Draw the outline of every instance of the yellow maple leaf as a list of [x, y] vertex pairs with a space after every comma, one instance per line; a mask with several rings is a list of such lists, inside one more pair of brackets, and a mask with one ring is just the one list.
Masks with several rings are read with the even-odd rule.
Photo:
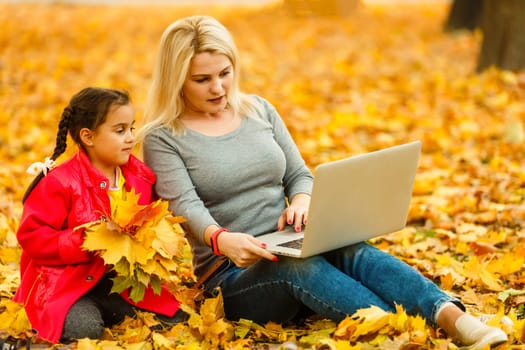
[[222, 293], [218, 289], [218, 295], [213, 298], [209, 298], [205, 299], [201, 306], [199, 314], [185, 305], [182, 307], [190, 316], [188, 320], [188, 326], [198, 331], [198, 332], [202, 337], [204, 342], [212, 349], [219, 348], [220, 345], [232, 339], [234, 333], [233, 330], [233, 326], [224, 319], [225, 314], [224, 313]]
[[499, 279], [487, 269], [485, 265], [480, 262], [478, 258], [475, 255], [470, 257], [469, 261], [464, 264], [465, 274], [474, 281], [478, 281], [488, 288], [493, 291], [499, 291], [504, 290]]
[[2, 299], [0, 303], [0, 310], [6, 310], [0, 313], [0, 324], [2, 329], [6, 331], [12, 336], [19, 338], [25, 337], [25, 334], [31, 334], [32, 329], [24, 308], [22, 304], [13, 301], [9, 299]]
[[334, 339], [343, 339], [356, 340], [359, 336], [376, 332], [378, 331], [389, 323], [389, 313], [376, 306], [371, 306], [371, 307], [357, 310], [351, 317], [345, 318], [338, 326], [334, 334]]
[[120, 292], [130, 287], [130, 298], [136, 302], [142, 300], [147, 286], [151, 286], [156, 293], [160, 293], [160, 285], [164, 283], [175, 284], [188, 281], [193, 279], [192, 268], [185, 249], [188, 244], [180, 223], [185, 221], [180, 217], [173, 217], [170, 212], [166, 201], [158, 200], [147, 205], [138, 205], [139, 196], [133, 191], [125, 193], [121, 199], [112, 199], [112, 217], [102, 220], [85, 224], [77, 228], [85, 228], [85, 240], [83, 244], [84, 249], [98, 253], [106, 264], [110, 265], [116, 273], [112, 292]]
[[79, 339], [77, 342], [77, 349], [80, 350], [99, 350], [100, 348], [97, 344], [96, 340], [94, 340], [87, 338], [82, 338], [84, 339]]
[[145, 264], [155, 253], [155, 251], [149, 250], [140, 243], [136, 241], [129, 236], [122, 233], [122, 231], [111, 229], [107, 222], [101, 222], [93, 225], [86, 229], [86, 237], [82, 247], [90, 251], [95, 251], [99, 252], [101, 256], [107, 264], [113, 265], [118, 263], [123, 256], [132, 264], [138, 263]]
[[[162, 257], [169, 258], [175, 256], [181, 256], [183, 252], [183, 248], [186, 243], [186, 239], [182, 235], [178, 234], [174, 234], [174, 225], [163, 219], [159, 221], [154, 231], [155, 235], [151, 244], [151, 245]], [[180, 225], [174, 224], [178, 226]]]
[[507, 253], [499, 258], [493, 259], [489, 262], [486, 269], [492, 273], [497, 273], [503, 276], [509, 275], [522, 270], [525, 263], [525, 257], [521, 256], [511, 253]]
[[450, 272], [448, 273], [440, 276], [440, 285], [442, 289], [447, 290], [451, 290], [454, 285], [454, 279], [451, 273]]
[[170, 340], [166, 337], [159, 333], [153, 333], [152, 335], [152, 339], [154, 348], [157, 349], [169, 349], [174, 348], [173, 343], [174, 342]]
[[[156, 225], [159, 220], [168, 215], [170, 215], [168, 209], [168, 204], [166, 201], [158, 200], [146, 206], [142, 207], [137, 204], [137, 209], [139, 209], [127, 222], [124, 227], [124, 232], [134, 233], [140, 228], [146, 226], [152, 226]], [[137, 197], [133, 196], [133, 200]]]
[[112, 221], [116, 223], [120, 227], [125, 227], [132, 219], [137, 213], [145, 207], [144, 205], [139, 205], [138, 201], [141, 195], [136, 193], [133, 188], [128, 192], [124, 191], [122, 199], [111, 199], [111, 215]]
[[396, 313], [392, 313], [389, 318], [389, 324], [396, 330], [402, 332], [406, 330], [407, 330], [408, 323], [409, 317], [401, 305], [396, 305]]
[[417, 316], [409, 318], [410, 327], [411, 331], [410, 332], [410, 337], [411, 341], [420, 344], [424, 344], [429, 337], [429, 330], [426, 321], [421, 316], [417, 315]]

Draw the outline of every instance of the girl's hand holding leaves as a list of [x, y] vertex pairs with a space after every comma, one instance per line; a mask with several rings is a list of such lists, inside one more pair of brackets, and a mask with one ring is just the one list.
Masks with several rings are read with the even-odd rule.
[[138, 205], [139, 195], [133, 191], [124, 193], [123, 198], [112, 198], [111, 207], [111, 216], [99, 221], [88, 223], [77, 228], [85, 228], [85, 240], [83, 244], [84, 249], [95, 252], [100, 255], [116, 274], [112, 291], [118, 293], [130, 288], [130, 298], [135, 302], [141, 301], [148, 285], [152, 287], [155, 293], [160, 294], [162, 284], [168, 284], [171, 290], [177, 290], [177, 285], [183, 290], [185, 284], [195, 279], [192, 271], [190, 250], [180, 223], [184, 222], [184, 218], [171, 215], [166, 201], [158, 200], [147, 205]]

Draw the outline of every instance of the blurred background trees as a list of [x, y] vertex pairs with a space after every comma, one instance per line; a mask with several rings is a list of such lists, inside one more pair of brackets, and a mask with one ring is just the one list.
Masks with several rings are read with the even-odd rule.
[[[449, 14], [444, 27], [444, 31], [451, 32], [466, 30], [472, 31], [480, 30], [483, 36], [476, 69], [478, 73], [492, 66], [507, 70], [517, 70], [525, 68], [525, 0], [451, 0]], [[293, 15], [304, 16], [314, 15], [347, 17], [351, 15], [363, 1], [357, 0], [284, 0], [284, 8]]]
[[477, 71], [480, 72], [492, 66], [498, 67], [505, 70], [517, 70], [525, 68], [525, 0], [453, 0], [445, 26], [445, 31], [471, 30], [480, 29], [483, 36], [482, 42], [478, 58]]

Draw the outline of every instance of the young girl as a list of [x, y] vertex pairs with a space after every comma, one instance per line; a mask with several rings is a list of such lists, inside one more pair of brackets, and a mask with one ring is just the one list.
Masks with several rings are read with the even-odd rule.
[[[17, 235], [18, 240], [23, 250], [20, 264], [21, 284], [13, 299], [24, 304], [29, 320], [39, 337], [53, 343], [64, 342], [86, 337], [91, 338], [101, 338], [104, 329], [122, 321], [126, 315], [133, 316], [135, 307], [157, 313], [164, 322], [176, 322], [184, 319], [184, 313], [180, 311], [178, 300], [164, 288], [158, 296], [149, 287], [143, 300], [135, 305], [125, 294], [109, 293], [112, 287], [111, 276], [102, 258], [82, 249], [83, 230], [73, 230], [79, 225], [98, 220], [103, 215], [110, 213], [110, 194], [115, 195], [133, 188], [140, 194], [139, 204], [146, 204], [154, 200], [152, 187], [155, 182], [155, 175], [147, 166], [131, 154], [135, 141], [134, 132], [134, 111], [127, 93], [117, 90], [98, 88], [85, 88], [76, 94], [64, 110], [58, 126], [56, 145], [52, 156], [43, 163], [35, 163], [27, 170], [40, 171], [24, 196], [24, 209]], [[80, 148], [74, 156], [53, 169], [55, 160], [66, 151], [67, 132]]]

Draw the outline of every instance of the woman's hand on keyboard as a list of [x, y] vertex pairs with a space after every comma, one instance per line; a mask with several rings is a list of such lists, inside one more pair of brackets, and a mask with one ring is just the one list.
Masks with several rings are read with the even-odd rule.
[[279, 218], [277, 224], [278, 230], [283, 230], [286, 225], [293, 225], [295, 232], [301, 232], [302, 228], [307, 222], [308, 214], [308, 210], [310, 202], [310, 195], [303, 193], [297, 193], [293, 198], [290, 204], [283, 212]]

